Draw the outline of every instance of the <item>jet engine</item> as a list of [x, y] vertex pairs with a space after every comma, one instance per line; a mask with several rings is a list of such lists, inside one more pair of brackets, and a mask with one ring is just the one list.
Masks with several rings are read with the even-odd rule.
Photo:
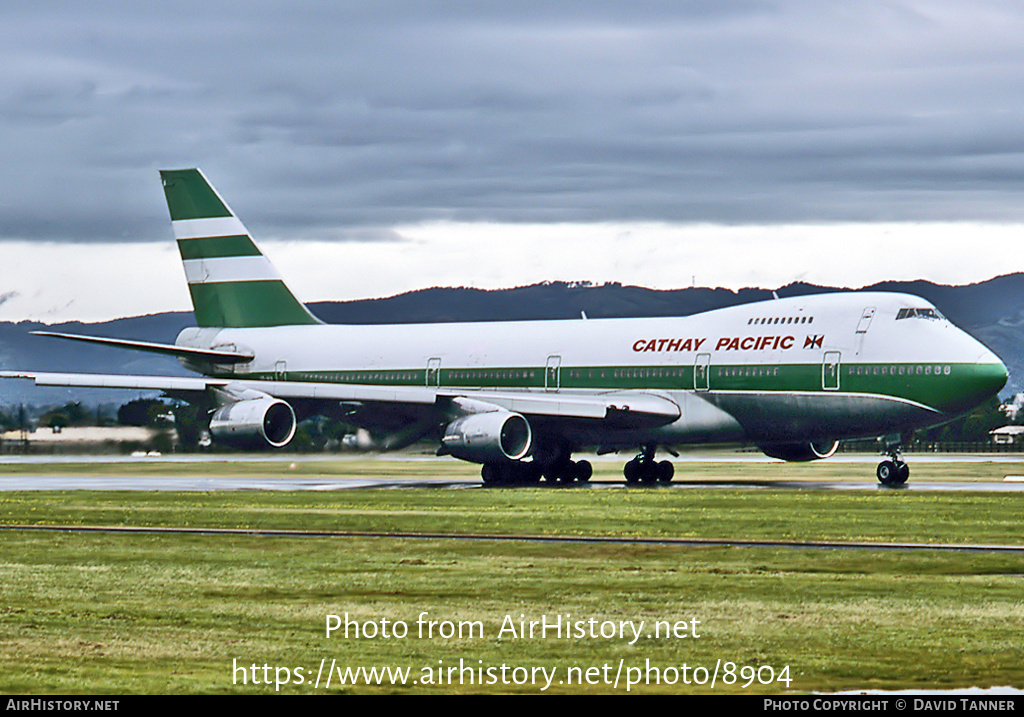
[[296, 419], [292, 407], [284, 401], [267, 396], [262, 398], [249, 399], [227, 404], [218, 409], [213, 413], [210, 423], [210, 432], [218, 440], [235, 445], [251, 447], [269, 445], [276, 448], [284, 447], [294, 436], [296, 428]]
[[804, 443], [769, 444], [759, 446], [760, 450], [768, 456], [790, 462], [803, 462], [828, 458], [836, 452], [839, 444], [838, 440], [817, 442], [811, 441]]
[[466, 415], [448, 423], [441, 441], [443, 451], [463, 460], [479, 463], [510, 462], [517, 461], [525, 457], [531, 448], [532, 433], [528, 422], [522, 415], [505, 410], [500, 410]]

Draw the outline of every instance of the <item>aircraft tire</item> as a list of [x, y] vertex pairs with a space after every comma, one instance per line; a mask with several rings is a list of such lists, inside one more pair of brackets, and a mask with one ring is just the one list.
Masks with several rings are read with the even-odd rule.
[[671, 482], [674, 476], [674, 465], [670, 461], [664, 460], [656, 464], [657, 482], [666, 484]]
[[577, 481], [583, 483], [589, 482], [593, 474], [593, 468], [589, 461], [582, 460], [575, 463], [574, 470], [575, 476]]
[[531, 463], [532, 464], [522, 464], [521, 469], [521, 473], [519, 477], [519, 483], [523, 485], [537, 485], [541, 479], [541, 472], [538, 467]]
[[635, 459], [633, 459], [624, 464], [623, 473], [627, 484], [634, 485], [641, 481], [642, 471], [640, 462]]
[[886, 460], [879, 463], [876, 470], [876, 476], [881, 484], [888, 486], [899, 485], [899, 469], [895, 461]]
[[897, 468], [896, 485], [902, 485], [906, 483], [910, 474], [910, 470], [909, 465], [905, 462], [901, 461], [896, 463]]
[[538, 467], [531, 463], [513, 463], [509, 464], [490, 463], [482, 465], [481, 474], [484, 484], [489, 487], [531, 485], [535, 485], [541, 481], [541, 472]]
[[551, 483], [564, 483], [566, 475], [571, 475], [572, 465], [572, 460], [563, 460], [555, 463], [547, 464], [543, 471], [543, 476], [546, 482]]
[[481, 475], [484, 485], [493, 486], [500, 484], [500, 466], [492, 463], [484, 463], [481, 468]]

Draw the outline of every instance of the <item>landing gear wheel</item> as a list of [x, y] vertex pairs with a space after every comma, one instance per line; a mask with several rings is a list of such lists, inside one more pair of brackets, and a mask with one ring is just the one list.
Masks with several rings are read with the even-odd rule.
[[641, 463], [637, 459], [633, 459], [624, 464], [623, 473], [627, 484], [634, 485], [640, 482], [642, 475]]
[[657, 482], [665, 484], [670, 483], [674, 475], [674, 466], [670, 461], [664, 460], [656, 463], [656, 470]]
[[569, 485], [575, 482], [588, 482], [593, 474], [593, 469], [590, 463], [584, 460], [578, 461], [567, 460], [559, 463], [547, 465], [543, 470], [544, 479], [548, 484]]
[[522, 464], [518, 483], [521, 485], [537, 485], [540, 481], [541, 477], [541, 473], [538, 467], [532, 463], [527, 464]]
[[908, 480], [910, 473], [909, 465], [904, 462], [897, 462], [897, 484], [902, 485]]
[[533, 485], [540, 481], [540, 471], [531, 463], [515, 463], [511, 464], [489, 463], [481, 466], [481, 476], [485, 485], [489, 487], [527, 485]]
[[560, 474], [557, 478], [557, 483], [564, 485], [570, 485], [576, 480], [575, 469], [575, 462], [570, 462], [565, 466]]
[[484, 464], [481, 468], [481, 476], [484, 484], [488, 486], [496, 485], [498, 480], [499, 468], [496, 464]]
[[575, 463], [574, 470], [576, 480], [581, 483], [585, 483], [589, 482], [593, 474], [593, 468], [589, 461], [582, 460]]
[[657, 483], [659, 477], [658, 464], [652, 461], [650, 462], [641, 463], [641, 480], [644, 485], [652, 485]]
[[902, 459], [902, 444], [910, 440], [912, 436], [912, 431], [903, 434], [887, 436], [882, 439], [886, 441], [885, 454], [889, 459], [881, 461], [877, 468], [876, 474], [880, 483], [887, 486], [899, 486], [906, 483], [910, 474], [909, 465]]
[[626, 463], [623, 468], [623, 473], [627, 484], [633, 485], [638, 483], [642, 483], [650, 485], [658, 483], [666, 484], [670, 482], [674, 476], [674, 466], [669, 460], [655, 461], [654, 457], [656, 446], [648, 445], [643, 447], [639, 455]]
[[909, 476], [909, 466], [905, 463], [901, 461], [885, 460], [880, 463], [876, 470], [876, 475], [880, 483], [887, 486], [903, 485]]
[[543, 471], [543, 477], [545, 482], [549, 484], [556, 484], [564, 482], [564, 478], [570, 467], [570, 463], [567, 461], [553, 465], [548, 465]]

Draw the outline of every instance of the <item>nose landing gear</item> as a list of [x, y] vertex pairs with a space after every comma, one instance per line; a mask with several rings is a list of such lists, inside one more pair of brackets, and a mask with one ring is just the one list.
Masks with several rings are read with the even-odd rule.
[[879, 463], [876, 470], [876, 476], [881, 484], [887, 486], [896, 486], [903, 485], [909, 479], [910, 469], [906, 462], [902, 460], [901, 449], [901, 444], [898, 442], [887, 445], [886, 452], [889, 458]]

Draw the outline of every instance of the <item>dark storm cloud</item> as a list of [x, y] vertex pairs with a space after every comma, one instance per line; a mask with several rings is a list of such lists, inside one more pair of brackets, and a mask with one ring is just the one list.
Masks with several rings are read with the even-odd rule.
[[398, 2], [6, 3], [0, 13], [0, 139], [5, 166], [0, 178], [0, 236], [58, 240], [164, 240], [169, 232], [155, 171], [159, 167], [200, 165], [260, 235], [338, 238], [393, 237], [388, 226], [428, 219], [543, 221], [640, 220], [739, 223], [904, 220], [1024, 220], [1024, 134], [1018, 130], [1024, 96], [1024, 11], [1015, 3], [940, 1], [869, 3], [774, 2], [616, 2]]

